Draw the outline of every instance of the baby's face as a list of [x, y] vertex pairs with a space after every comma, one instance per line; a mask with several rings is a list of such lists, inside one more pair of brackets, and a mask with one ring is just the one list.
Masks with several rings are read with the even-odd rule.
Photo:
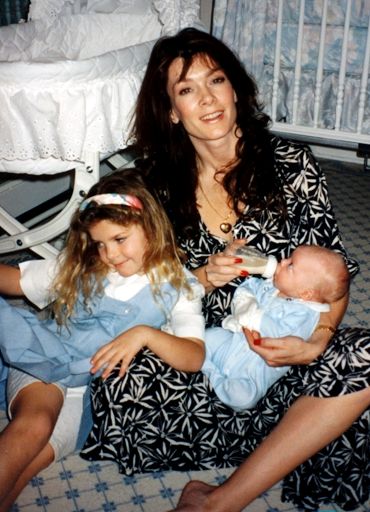
[[306, 253], [298, 247], [292, 254], [291, 258], [284, 259], [278, 264], [274, 276], [274, 285], [280, 292], [286, 296], [299, 298], [305, 290], [311, 289], [313, 285], [312, 281], [313, 267], [314, 263], [310, 257]]

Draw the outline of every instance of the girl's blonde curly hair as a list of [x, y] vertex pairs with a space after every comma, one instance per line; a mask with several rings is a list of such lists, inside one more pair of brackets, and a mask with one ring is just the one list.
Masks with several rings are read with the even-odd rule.
[[148, 242], [147, 248], [143, 256], [143, 271], [148, 277], [152, 287], [153, 294], [156, 299], [160, 298], [160, 286], [165, 280], [178, 290], [183, 289], [191, 293], [190, 287], [186, 279], [182, 262], [183, 256], [177, 245], [171, 224], [164, 210], [147, 189], [138, 170], [132, 168], [118, 170], [104, 177], [90, 189], [87, 197], [109, 193], [135, 196], [143, 204], [141, 209], [116, 204], [92, 205], [82, 210], [78, 209], [73, 215], [64, 248], [59, 257], [58, 272], [52, 287], [52, 294], [55, 298], [52, 308], [57, 324], [65, 324], [72, 316], [78, 296], [81, 292], [86, 308], [93, 295], [103, 293], [103, 281], [110, 268], [100, 260], [96, 244], [89, 235], [89, 228], [104, 219], [123, 226], [134, 224], [141, 225]]

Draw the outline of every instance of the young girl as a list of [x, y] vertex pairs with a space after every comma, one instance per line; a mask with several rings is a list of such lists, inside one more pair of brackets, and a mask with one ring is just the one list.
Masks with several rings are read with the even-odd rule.
[[91, 374], [102, 373], [103, 380], [119, 362], [121, 377], [137, 352], [146, 347], [169, 364], [180, 370], [192, 372], [200, 368], [204, 356], [203, 345], [204, 325], [201, 307], [203, 288], [182, 265], [169, 222], [163, 211], [145, 188], [137, 172], [126, 169], [104, 178], [93, 187], [73, 217], [65, 248], [57, 260], [41, 260], [22, 263], [19, 268], [0, 265], [0, 293], [12, 295], [24, 295], [40, 308], [52, 300], [52, 318], [42, 320], [29, 311], [12, 307], [2, 300], [0, 319], [4, 331], [0, 336], [1, 351], [9, 365], [8, 396], [10, 423], [0, 435], [0, 510], [7, 510], [31, 477], [51, 463], [80, 446], [91, 425], [86, 414], [82, 423], [83, 400]]

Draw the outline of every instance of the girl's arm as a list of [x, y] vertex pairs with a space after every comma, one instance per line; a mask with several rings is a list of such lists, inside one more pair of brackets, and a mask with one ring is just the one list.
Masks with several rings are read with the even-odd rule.
[[203, 363], [205, 353], [204, 344], [200, 339], [179, 337], [162, 331], [152, 327], [143, 325], [139, 325], [132, 328], [123, 333], [97, 351], [91, 360], [92, 366], [91, 373], [94, 374], [103, 369], [102, 376], [103, 379], [107, 378], [117, 364], [121, 364], [119, 375], [121, 378], [125, 373], [133, 358], [142, 348], [147, 347], [165, 362], [176, 369], [182, 371], [194, 372], [199, 370]]
[[24, 295], [22, 290], [20, 286], [20, 276], [21, 276], [19, 268], [4, 264], [0, 264], [0, 294], [16, 296], [20, 296]]
[[161, 330], [145, 325], [139, 325], [129, 329], [117, 337], [110, 343], [104, 346], [93, 356], [91, 372], [94, 374], [103, 369], [102, 377], [106, 378], [117, 364], [121, 363], [119, 375], [123, 376], [133, 358], [142, 348], [147, 347], [165, 362], [174, 368], [181, 371], [194, 372], [200, 370], [205, 356], [205, 350], [203, 342], [205, 325], [202, 309], [202, 298], [204, 294], [204, 289], [188, 270], [186, 271], [191, 292], [181, 292], [172, 310], [167, 324]]

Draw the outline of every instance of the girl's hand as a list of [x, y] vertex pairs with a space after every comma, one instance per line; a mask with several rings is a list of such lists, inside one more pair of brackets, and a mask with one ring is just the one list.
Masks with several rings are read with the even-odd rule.
[[269, 366], [273, 367], [277, 367], [289, 365], [308, 364], [314, 360], [322, 351], [318, 345], [312, 344], [296, 336], [287, 336], [280, 338], [273, 338], [269, 337], [261, 338], [258, 332], [254, 331], [249, 331], [246, 327], [243, 330], [250, 348], [262, 357]]
[[98, 371], [103, 370], [101, 376], [104, 381], [116, 366], [120, 363], [119, 377], [123, 377], [133, 358], [143, 347], [145, 338], [139, 325], [126, 331], [118, 336], [113, 340], [99, 349], [94, 355], [91, 360], [92, 366], [90, 372], [95, 375]]

